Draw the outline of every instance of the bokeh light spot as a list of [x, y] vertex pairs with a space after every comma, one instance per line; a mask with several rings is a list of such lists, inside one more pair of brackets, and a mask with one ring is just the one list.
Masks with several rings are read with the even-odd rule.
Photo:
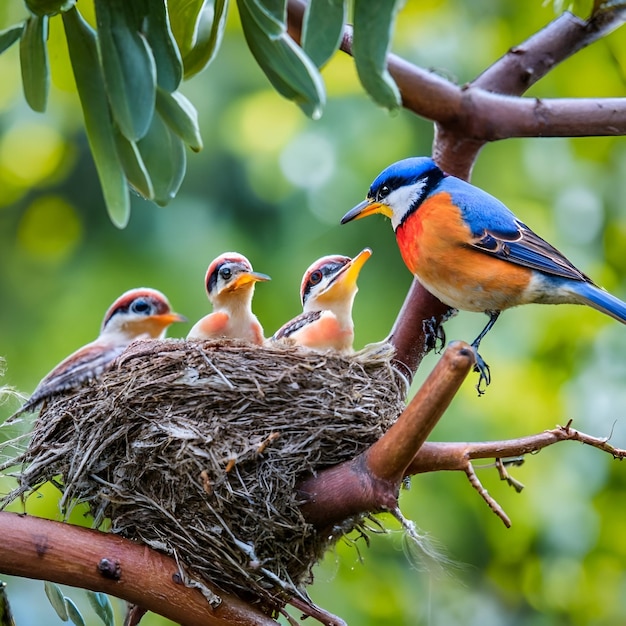
[[65, 151], [65, 145], [62, 135], [56, 130], [50, 126], [38, 123], [27, 122], [22, 124], [16, 125], [6, 131], [0, 142], [0, 168], [5, 176], [11, 179], [16, 186], [31, 187], [50, 177], [57, 169], [61, 165]]
[[285, 148], [280, 157], [281, 168], [286, 178], [295, 185], [307, 189], [314, 189], [325, 183], [331, 176], [335, 168], [335, 151], [331, 142], [325, 137], [317, 133], [308, 132], [299, 135]]
[[79, 217], [73, 206], [59, 196], [44, 196], [33, 201], [26, 211], [19, 226], [18, 235], [18, 243], [28, 254], [36, 259], [55, 262], [61, 262], [75, 250], [82, 236], [82, 225]]
[[231, 148], [245, 155], [252, 152], [270, 154], [275, 153], [282, 149], [294, 135], [304, 122], [304, 118], [298, 108], [292, 103], [282, 98], [273, 91], [261, 91], [256, 93], [241, 101], [228, 112], [226, 123], [222, 125], [227, 132], [224, 138]]

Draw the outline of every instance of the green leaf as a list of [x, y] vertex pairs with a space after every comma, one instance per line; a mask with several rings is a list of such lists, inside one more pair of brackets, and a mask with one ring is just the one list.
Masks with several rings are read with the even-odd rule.
[[199, 129], [197, 111], [191, 102], [179, 92], [169, 93], [159, 88], [157, 90], [157, 109], [162, 118], [174, 133], [180, 137], [191, 149], [197, 152], [201, 150], [203, 146], [202, 140]]
[[254, 4], [267, 15], [268, 15], [279, 24], [284, 24], [286, 21], [286, 8], [287, 4], [286, 0], [254, 0]]
[[143, 0], [135, 4], [135, 10], [140, 14], [142, 30], [152, 51], [156, 66], [156, 81], [160, 87], [170, 92], [176, 91], [182, 79], [183, 71], [182, 59], [170, 26], [165, 0]]
[[76, 2], [78, 0], [25, 0], [28, 9], [34, 14], [40, 16], [52, 16], [60, 12], [69, 10]]
[[258, 2], [254, 0], [237, 0], [243, 29], [250, 50], [272, 84], [279, 93], [297, 103], [305, 113], [314, 119], [320, 117], [325, 101], [325, 94], [323, 82], [317, 68], [297, 44], [288, 36], [284, 23], [280, 35], [270, 35], [260, 26], [264, 21], [256, 19], [260, 15]]
[[88, 591], [87, 594], [90, 604], [98, 616], [105, 626], [115, 626], [113, 610], [110, 600], [106, 594], [99, 592]]
[[401, 95], [395, 82], [387, 70], [387, 56], [395, 19], [401, 0], [389, 0], [381, 2], [372, 2], [368, 0], [354, 0], [354, 29], [352, 50], [359, 78], [364, 88], [377, 103], [389, 109], [397, 109], [401, 104]]
[[136, 142], [129, 140], [125, 137], [116, 128], [115, 133], [115, 138], [118, 154], [127, 179], [133, 188], [143, 197], [150, 200], [154, 200], [154, 190], [150, 176], [144, 164]]
[[6, 50], [21, 37], [23, 31], [25, 27], [25, 23], [21, 23], [8, 28], [4, 30], [0, 31], [0, 54]]
[[48, 33], [48, 16], [42, 16], [30, 15], [26, 21], [20, 42], [20, 59], [23, 89], [26, 101], [33, 110], [39, 112], [44, 112], [46, 108], [50, 81], [49, 64], [46, 44]]
[[130, 200], [125, 176], [117, 153], [114, 136], [114, 129], [108, 104], [106, 89], [99, 62], [95, 33], [75, 7], [62, 14], [71, 63], [83, 112], [88, 140], [102, 187], [106, 206], [112, 222], [121, 229], [127, 224], [130, 214]]
[[343, 30], [347, 17], [347, 9], [345, 0], [310, 0], [305, 9], [302, 32], [302, 48], [318, 68], [323, 66], [333, 55], [338, 49], [342, 38]]
[[272, 11], [268, 9], [262, 0], [238, 0], [238, 6], [241, 14], [242, 7], [245, 7], [247, 18], [251, 18], [255, 22], [257, 26], [266, 36], [271, 38], [276, 37], [280, 37], [286, 32], [286, 28], [283, 16], [278, 16], [276, 10]]
[[205, 3], [199, 15], [197, 25], [195, 42], [183, 60], [186, 79], [200, 72], [212, 61], [220, 47], [226, 23], [228, 0], [212, 0]]
[[184, 145], [180, 138], [173, 133], [158, 113], [153, 118], [149, 131], [137, 144], [142, 160], [152, 182], [154, 190], [154, 201], [161, 206], [168, 204], [175, 196], [183, 180], [186, 168], [186, 155]]
[[59, 586], [49, 581], [44, 581], [44, 588], [47, 598], [57, 614], [62, 621], [68, 621], [68, 614], [64, 596]]
[[195, 44], [197, 36], [198, 24], [205, 0], [168, 0], [168, 4], [169, 20], [172, 32], [177, 43], [181, 54], [183, 58], [189, 53]]
[[95, 0], [96, 18], [98, 30], [98, 41], [107, 92], [113, 115], [122, 133], [130, 140], [140, 139], [147, 131], [154, 113], [156, 80], [156, 67], [154, 58], [145, 37], [140, 33], [134, 10], [134, 4], [125, 0]]
[[65, 602], [69, 619], [75, 626], [85, 626], [85, 622], [83, 617], [75, 603], [68, 597], [65, 597]]

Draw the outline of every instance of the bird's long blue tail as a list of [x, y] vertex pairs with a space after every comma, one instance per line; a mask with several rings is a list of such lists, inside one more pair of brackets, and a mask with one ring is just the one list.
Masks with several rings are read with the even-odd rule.
[[590, 283], [582, 282], [576, 284], [576, 293], [580, 298], [582, 302], [608, 315], [625, 324], [626, 324], [626, 303], [604, 290]]

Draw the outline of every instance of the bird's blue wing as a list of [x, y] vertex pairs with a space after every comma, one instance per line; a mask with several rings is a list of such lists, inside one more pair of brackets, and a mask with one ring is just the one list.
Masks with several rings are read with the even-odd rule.
[[478, 188], [459, 179], [446, 179], [446, 184], [454, 202], [461, 210], [465, 222], [470, 229], [473, 239], [470, 246], [485, 253], [519, 265], [553, 275], [588, 282], [593, 282], [572, 264], [564, 255], [520, 221], [514, 215], [506, 206], [494, 197]]

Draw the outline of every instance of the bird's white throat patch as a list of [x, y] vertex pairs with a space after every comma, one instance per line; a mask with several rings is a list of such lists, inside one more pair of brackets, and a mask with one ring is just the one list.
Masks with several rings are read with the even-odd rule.
[[402, 186], [392, 191], [387, 197], [386, 202], [392, 210], [392, 214], [391, 221], [394, 231], [396, 230], [412, 207], [422, 198], [424, 188], [426, 187], [427, 179], [420, 179], [412, 184]]

